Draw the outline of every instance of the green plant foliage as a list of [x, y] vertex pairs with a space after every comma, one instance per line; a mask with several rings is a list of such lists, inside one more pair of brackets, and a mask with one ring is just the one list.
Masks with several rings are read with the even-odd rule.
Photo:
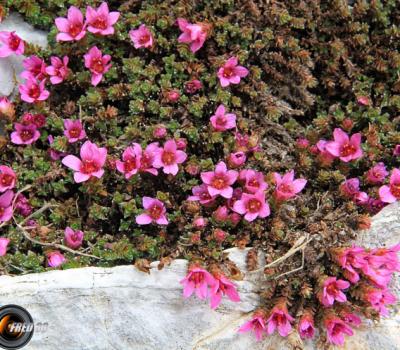
[[[298, 253], [283, 265], [266, 272], [271, 287], [262, 294], [264, 304], [276, 296], [284, 296], [293, 302], [295, 310], [306, 298], [313, 308], [318, 306], [310, 294], [322, 274], [337, 276], [340, 272], [330, 259], [328, 248], [348, 245], [355, 236], [355, 229], [368, 227], [370, 214], [379, 210], [380, 206], [365, 208], [344, 197], [339, 188], [345, 179], [358, 177], [364, 182], [366, 171], [381, 160], [390, 169], [400, 166], [400, 157], [393, 157], [393, 148], [400, 143], [400, 7], [397, 0], [349, 2], [342, 0], [324, 2], [312, 0], [292, 1], [215, 0], [211, 1], [109, 1], [109, 9], [121, 11], [114, 35], [100, 36], [89, 33], [79, 42], [56, 42], [55, 17], [65, 17], [70, 4], [85, 10], [87, 5], [98, 6], [102, 1], [62, 0], [7, 0], [0, 8], [5, 14], [16, 10], [35, 26], [49, 31], [49, 47], [45, 50], [27, 44], [26, 55], [38, 55], [48, 63], [51, 56], [69, 56], [70, 75], [62, 84], [49, 86], [51, 97], [44, 102], [30, 105], [16, 98], [16, 120], [1, 118], [6, 136], [0, 136], [0, 163], [10, 166], [18, 175], [17, 189], [29, 186], [23, 193], [34, 212], [49, 203], [55, 206], [34, 216], [36, 227], [29, 231], [31, 237], [44, 243], [62, 244], [67, 225], [85, 232], [84, 243], [79, 252], [96, 256], [100, 259], [67, 251], [64, 269], [90, 265], [111, 266], [139, 261], [183, 257], [206, 265], [218, 264], [235, 273], [222, 251], [227, 248], [250, 246], [263, 251], [270, 262], [282, 256], [304, 235], [316, 236], [305, 251], [305, 267], [299, 272], [277, 280], [273, 278], [299, 265]], [[228, 162], [229, 154], [247, 150], [246, 164], [239, 169], [250, 168], [264, 173], [269, 186], [266, 193], [271, 209], [271, 216], [250, 223], [244, 220], [218, 220], [214, 212], [222, 202], [207, 208], [187, 199], [193, 187], [201, 184], [200, 172], [213, 170], [220, 160]], [[156, 176], [142, 172], [127, 180], [116, 169], [116, 162], [128, 146], [135, 142], [144, 147], [153, 142], [164, 143], [168, 138], [188, 143], [184, 148], [188, 157], [175, 177], [161, 172]], [[74, 181], [73, 172], [51, 157], [50, 153], [78, 155], [82, 142], [69, 143], [63, 132], [65, 119], [81, 119], [89, 140], [108, 150], [104, 176], [79, 184]], [[0, 258], [0, 268], [11, 274], [46, 270], [46, 254], [53, 248], [27, 240], [12, 222], [1, 226], [1, 235], [11, 239], [7, 256]], [[317, 156], [316, 144], [320, 139], [331, 140], [334, 128], [341, 128], [352, 134], [359, 132], [363, 135], [363, 158], [354, 162], [325, 162]], [[18, 146], [11, 143], [9, 135], [14, 130], [14, 122], [26, 112], [45, 114], [46, 122], [39, 140], [30, 146]], [[284, 173], [292, 169], [308, 182], [304, 191], [292, 200], [282, 203], [273, 201], [274, 172]], [[195, 53], [177, 39], [181, 32], [176, 23], [177, 18], [185, 18], [194, 23], [199, 22], [211, 27], [204, 46]], [[83, 57], [93, 45], [110, 55], [112, 67], [97, 86], [90, 84], [91, 72], [85, 67]], [[161, 200], [167, 208], [168, 225], [138, 225], [134, 219], [143, 212], [142, 199], [145, 195]], [[237, 116], [237, 132], [247, 138], [246, 146], [240, 143], [234, 131], [215, 132], [210, 125], [210, 118], [220, 104]], [[233, 55], [250, 73], [238, 84], [222, 89], [216, 72]], [[147, 24], [154, 37], [154, 46], [147, 49], [134, 49], [128, 32], [141, 24]], [[197, 78], [203, 87], [194, 93], [187, 92], [186, 83]], [[364, 188], [370, 198], [378, 198], [378, 187], [369, 184]], [[199, 217], [205, 217], [208, 225], [203, 229], [196, 228], [192, 221]], [[226, 230], [225, 239], [216, 239], [215, 228]], [[300, 148], [297, 138], [306, 138], [310, 146]], [[377, 313], [368, 309], [365, 315], [377, 319]], [[156, 130], [163, 127], [167, 135], [157, 136]], [[24, 215], [16, 214], [15, 221], [22, 222]], [[55, 139], [51, 145], [47, 142], [50, 135]], [[172, 100], [171, 92], [179, 96]]]

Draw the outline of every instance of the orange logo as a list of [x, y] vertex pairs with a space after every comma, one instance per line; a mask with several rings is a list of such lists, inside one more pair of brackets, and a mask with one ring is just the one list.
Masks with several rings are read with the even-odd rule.
[[30, 340], [33, 334], [34, 328], [33, 320], [30, 314], [22, 307], [15, 305], [7, 305], [0, 308], [0, 347], [6, 349], [19, 349], [25, 346]]

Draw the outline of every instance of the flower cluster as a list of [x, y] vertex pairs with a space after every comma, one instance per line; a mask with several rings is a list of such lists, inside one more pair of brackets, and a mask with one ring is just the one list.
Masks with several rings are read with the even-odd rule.
[[0, 168], [0, 223], [9, 221], [12, 217], [13, 213], [13, 204], [14, 194], [13, 189], [15, 188], [16, 184], [17, 177], [13, 169], [5, 165], [1, 165]]
[[199, 299], [205, 299], [210, 297], [210, 305], [212, 309], [216, 309], [221, 302], [223, 296], [226, 295], [232, 302], [240, 302], [240, 297], [236, 289], [236, 287], [220, 270], [215, 270], [212, 274], [200, 266], [194, 265], [189, 267], [188, 273], [185, 278], [180, 281], [183, 286], [183, 297], [188, 298], [195, 292]]
[[[49, 268], [67, 268], [93, 265], [110, 266], [133, 262], [140, 270], [150, 272], [150, 262], [158, 261], [159, 270], [176, 258], [189, 259], [189, 273], [183, 281], [185, 297], [195, 293], [216, 308], [223, 298], [239, 301], [236, 285], [250, 270], [265, 275], [259, 280], [260, 308], [239, 332], [253, 330], [258, 338], [274, 333], [326, 341], [340, 346], [361, 322], [360, 315], [372, 319], [387, 315], [397, 296], [387, 287], [397, 269], [398, 246], [374, 250], [352, 245], [358, 229], [368, 229], [372, 223], [371, 215], [399, 198], [400, 132], [398, 126], [399, 103], [398, 56], [391, 44], [400, 9], [358, 2], [352, 6], [299, 5], [295, 2], [229, 2], [217, 0], [196, 6], [170, 1], [129, 1], [60, 7], [57, 1], [27, 0], [26, 8], [44, 11], [23, 11], [24, 18], [50, 31], [47, 50], [26, 42], [15, 33], [3, 32], [0, 38], [0, 56], [24, 54], [19, 97], [0, 97], [0, 238], [0, 252], [4, 273], [39, 272]], [[246, 268], [235, 266], [226, 248], [244, 249]], [[21, 11], [11, 3], [0, 6], [0, 18], [11, 11]], [[264, 254], [267, 267], [260, 266], [259, 252]], [[13, 223], [25, 226], [25, 236]], [[29, 234], [38, 244], [26, 239]]]
[[[250, 169], [244, 169], [239, 172], [234, 170], [228, 170], [227, 165], [221, 161], [216, 165], [215, 170], [201, 173], [202, 185], [196, 186], [192, 189], [193, 195], [188, 198], [189, 201], [197, 201], [206, 206], [211, 206], [217, 202], [218, 197], [222, 197], [226, 202], [216, 210], [214, 214], [216, 218], [220, 221], [230, 220], [234, 222], [229, 215], [230, 211], [244, 216], [245, 220], [250, 222], [258, 218], [265, 218], [270, 215], [270, 208], [265, 196], [268, 185], [265, 181], [265, 176], [260, 172]], [[274, 193], [274, 198], [278, 201], [284, 201], [294, 197], [303, 189], [306, 184], [306, 179], [294, 179], [294, 171], [290, 171], [282, 177], [279, 173], [274, 173], [276, 187]], [[233, 188], [234, 183], [239, 183], [242, 187]]]
[[[389, 179], [389, 184], [385, 184], [387, 178], [389, 173], [384, 162], [377, 162], [364, 173], [365, 185], [376, 186], [380, 186], [378, 190], [378, 195], [371, 196], [366, 192], [360, 190], [360, 178], [348, 178], [340, 185], [339, 190], [342, 196], [351, 200], [358, 205], [363, 206], [372, 213], [378, 211], [388, 203], [396, 202], [400, 197], [400, 171], [397, 167], [392, 169]], [[334, 141], [319, 140], [314, 146], [309, 148], [309, 142], [307, 139], [298, 139], [298, 148], [305, 150], [309, 149], [317, 158], [320, 163], [325, 166], [331, 166], [334, 160], [338, 158], [343, 162], [347, 163], [361, 158], [363, 154], [361, 146], [361, 133], [357, 133], [349, 137], [349, 135], [340, 128], [334, 130]]]
[[68, 10], [67, 18], [56, 18], [55, 23], [59, 31], [56, 37], [58, 41], [78, 41], [84, 38], [87, 31], [94, 34], [105, 36], [114, 34], [114, 29], [113, 25], [117, 22], [120, 15], [120, 12], [110, 12], [107, 2], [103, 2], [96, 10], [89, 5], [86, 9], [86, 18], [85, 20], [81, 11], [81, 10], [72, 5]]
[[388, 312], [385, 305], [394, 303], [396, 299], [392, 293], [388, 289], [390, 281], [394, 273], [400, 271], [400, 263], [397, 254], [400, 250], [400, 244], [387, 248], [377, 248], [367, 250], [361, 247], [355, 246], [348, 248], [334, 248], [331, 253], [332, 257], [344, 271], [344, 276], [352, 283], [358, 286], [362, 292], [362, 300], [368, 303], [383, 316], [387, 316]]
[[17, 145], [30, 145], [39, 139], [41, 135], [39, 129], [44, 127], [46, 123], [46, 119], [45, 115], [41, 114], [37, 114], [25, 113], [21, 118], [20, 123], [15, 123], [14, 125], [15, 131], [11, 133], [11, 142]]
[[276, 329], [282, 337], [286, 337], [291, 332], [294, 319], [288, 312], [286, 300], [283, 298], [276, 302], [274, 307], [270, 311], [260, 310], [256, 311], [253, 315], [252, 319], [240, 327], [238, 331], [241, 333], [253, 330], [256, 336], [257, 340], [261, 340], [264, 334], [271, 335]]

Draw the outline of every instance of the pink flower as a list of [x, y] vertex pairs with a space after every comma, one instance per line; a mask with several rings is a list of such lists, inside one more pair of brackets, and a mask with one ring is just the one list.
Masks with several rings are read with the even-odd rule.
[[33, 55], [23, 60], [23, 66], [26, 70], [21, 73], [21, 78], [33, 80], [38, 79], [39, 81], [43, 80], [46, 76], [46, 65], [43, 59], [42, 59], [35, 55]]
[[82, 39], [86, 34], [86, 26], [84, 22], [82, 13], [79, 9], [74, 6], [70, 6], [67, 13], [67, 18], [59, 17], [55, 19], [55, 24], [60, 33], [57, 34], [56, 39], [58, 41], [74, 41], [74, 40], [78, 41]]
[[153, 137], [158, 138], [162, 138], [166, 136], [167, 134], [167, 130], [164, 126], [160, 125], [155, 128], [153, 132]]
[[347, 162], [361, 158], [363, 154], [361, 147], [361, 133], [357, 133], [349, 137], [348, 134], [339, 128], [335, 128], [334, 133], [334, 141], [328, 142], [326, 146], [327, 151], [331, 153], [333, 156], [337, 157], [344, 162]]
[[369, 200], [369, 197], [367, 193], [365, 192], [359, 192], [354, 195], [353, 200], [356, 204], [361, 205], [367, 204]]
[[250, 193], [257, 193], [257, 192], [266, 190], [268, 188], [268, 184], [265, 182], [264, 175], [263, 173], [250, 169], [245, 169], [247, 170], [242, 170], [239, 175], [239, 179], [244, 182], [244, 190]]
[[298, 331], [302, 339], [309, 339], [313, 338], [315, 333], [314, 320], [312, 314], [309, 312], [305, 311], [303, 315], [301, 317], [298, 324]]
[[372, 308], [377, 311], [383, 316], [388, 316], [389, 312], [385, 305], [395, 304], [397, 298], [387, 289], [377, 289], [371, 286], [362, 286], [363, 295], [363, 299], [371, 304]]
[[397, 255], [400, 248], [400, 243], [390, 248], [380, 248], [372, 249], [369, 253], [365, 258], [366, 262], [362, 269], [367, 278], [380, 288], [386, 288], [391, 278], [392, 274], [396, 271], [400, 271], [400, 263]]
[[355, 314], [351, 312], [346, 308], [342, 310], [339, 313], [340, 318], [348, 325], [351, 326], [356, 327], [360, 326], [362, 322], [360, 317]]
[[392, 203], [400, 199], [400, 170], [396, 168], [395, 167], [392, 171], [390, 178], [389, 185], [385, 185], [379, 188], [379, 196], [382, 202], [387, 203]]
[[238, 65], [238, 61], [236, 57], [230, 57], [225, 63], [218, 71], [217, 75], [220, 80], [221, 87], [226, 87], [232, 84], [239, 84], [241, 79], [242, 78], [247, 76], [249, 72], [245, 67]]
[[353, 120], [349, 118], [345, 118], [342, 122], [341, 124], [343, 128], [347, 131], [349, 131], [353, 128], [354, 124]]
[[220, 206], [213, 212], [212, 216], [215, 221], [220, 222], [227, 222], [229, 215], [229, 209], [228, 207], [224, 205], [225, 206]]
[[66, 119], [65, 121], [64, 119], [64, 125], [65, 131], [64, 129], [64, 134], [67, 138], [69, 143], [73, 143], [85, 138], [86, 136], [85, 130], [83, 128], [81, 121], [79, 120]]
[[140, 163], [140, 171], [142, 172], [146, 172], [150, 173], [155, 176], [158, 175], [158, 170], [154, 168], [153, 164], [156, 155], [159, 150], [159, 146], [158, 142], [154, 142], [150, 144], [146, 147], [146, 148], [142, 153]]
[[257, 341], [261, 341], [262, 339], [263, 333], [266, 329], [266, 325], [265, 324], [266, 322], [265, 313], [261, 311], [259, 311], [254, 313], [252, 319], [241, 326], [238, 331], [240, 333], [244, 333], [252, 330], [255, 334]]
[[5, 222], [10, 220], [13, 214], [12, 203], [13, 197], [14, 199], [14, 195], [13, 191], [9, 190], [0, 195], [0, 222]]
[[5, 191], [13, 189], [15, 187], [16, 179], [16, 175], [12, 168], [9, 167], [1, 164], [0, 169], [0, 192], [5, 192]]
[[228, 233], [227, 232], [222, 230], [218, 228], [214, 230], [213, 234], [214, 238], [217, 242], [221, 243], [225, 240], [228, 235]]
[[400, 144], [396, 145], [393, 151], [393, 155], [397, 157], [398, 156], [400, 156]]
[[9, 239], [4, 237], [0, 237], [0, 256], [5, 256], [6, 254], [8, 245], [10, 241]]
[[225, 131], [236, 127], [236, 115], [231, 113], [227, 113], [225, 112], [225, 108], [222, 104], [220, 105], [219, 105], [214, 115], [211, 116], [210, 121], [215, 131]]
[[180, 92], [178, 90], [174, 89], [171, 89], [173, 90], [169, 90], [166, 94], [166, 97], [168, 101], [173, 103], [178, 101], [180, 98]]
[[107, 149], [103, 147], [99, 147], [95, 144], [87, 140], [82, 146], [80, 150], [80, 154], [81, 160], [77, 157], [72, 155], [68, 155], [62, 159], [62, 163], [66, 166], [74, 170], [74, 178], [75, 182], [80, 183], [89, 180], [92, 176], [97, 178], [101, 178], [104, 173], [103, 167], [105, 163], [107, 154]]
[[237, 213], [234, 212], [230, 214], [228, 218], [228, 222], [234, 227], [241, 221], [241, 216]]
[[339, 190], [342, 195], [346, 198], [348, 199], [352, 199], [355, 203], [359, 205], [363, 205], [367, 203], [369, 199], [368, 193], [359, 191], [359, 179], [357, 178], [346, 179], [339, 187]]
[[339, 265], [341, 267], [345, 270], [344, 275], [349, 281], [353, 283], [357, 283], [360, 278], [359, 273], [354, 269], [363, 269], [367, 263], [366, 258], [367, 254], [363, 247], [354, 246], [350, 248], [342, 248], [334, 249], [332, 254], [334, 259]]
[[200, 49], [203, 45], [207, 37], [207, 32], [202, 24], [191, 24], [186, 20], [182, 18], [178, 18], [177, 23], [182, 33], [178, 38], [178, 42], [182, 43], [186, 43], [190, 44], [190, 50], [194, 53]]
[[14, 128], [15, 126], [15, 131], [11, 133], [11, 141], [15, 144], [21, 145], [22, 144], [28, 145], [31, 144], [36, 141], [40, 137], [40, 133], [37, 129], [36, 125], [34, 124], [24, 125], [19, 123], [15, 123]]
[[11, 120], [15, 115], [15, 110], [14, 105], [12, 102], [11, 103], [7, 97], [3, 96], [4, 97], [0, 97], [0, 116], [3, 115], [7, 117]]
[[291, 323], [295, 319], [289, 314], [285, 303], [281, 302], [274, 306], [275, 307], [271, 310], [270, 317], [266, 320], [267, 326], [266, 333], [270, 335], [277, 329], [279, 333], [282, 337], [286, 337], [290, 332], [292, 328]]
[[366, 252], [363, 247], [353, 246], [350, 248], [345, 248], [342, 250], [342, 254], [338, 254], [337, 257], [341, 267], [345, 268], [349, 266], [351, 266], [359, 269], [364, 267], [366, 263]]
[[9, 56], [13, 54], [18, 55], [22, 55], [24, 52], [24, 42], [16, 33], [15, 35], [15, 31], [11, 32], [4, 31], [0, 32], [0, 43], [2, 43], [2, 46], [0, 48], [0, 58], [8, 57]]
[[200, 171], [200, 167], [199, 164], [195, 163], [189, 163], [185, 168], [186, 172], [191, 175], [194, 176], [198, 175]]
[[166, 216], [166, 209], [164, 203], [157, 199], [144, 196], [142, 202], [143, 200], [143, 205], [145, 212], [136, 217], [136, 223], [140, 225], [145, 225], [154, 222], [160, 225], [168, 225], [168, 220]]
[[203, 172], [201, 174], [201, 178], [206, 185], [207, 185], [207, 189], [210, 195], [213, 196], [221, 195], [223, 197], [228, 199], [232, 197], [233, 192], [233, 188], [231, 187], [236, 181], [238, 177], [238, 172], [233, 170], [227, 170], [227, 167], [225, 163], [221, 161], [216, 165], [215, 171]]
[[128, 147], [123, 153], [122, 157], [122, 161], [117, 160], [116, 165], [118, 171], [124, 174], [126, 179], [128, 179], [134, 175], [137, 174], [140, 168], [142, 150], [140, 145], [136, 143], [133, 143], [132, 146]]
[[237, 168], [245, 164], [245, 163], [247, 159], [246, 155], [244, 152], [238, 151], [240, 152], [231, 153], [228, 157], [227, 161], [230, 167], [233, 168]]
[[240, 297], [236, 289], [236, 287], [227, 277], [220, 273], [216, 273], [218, 274], [214, 274], [214, 283], [211, 287], [210, 292], [210, 299], [211, 305], [210, 303], [212, 309], [216, 309], [219, 305], [221, 301], [223, 295], [226, 295], [231, 301], [236, 302], [240, 302]]
[[183, 163], [187, 157], [186, 153], [182, 151], [177, 149], [177, 145], [175, 140], [169, 140], [165, 142], [165, 143], [163, 148], [159, 148], [155, 155], [153, 166], [156, 168], [163, 168], [163, 172], [166, 174], [171, 174], [175, 176], [178, 172], [180, 167], [177, 165]]
[[185, 150], [187, 146], [187, 139], [183, 138], [176, 138], [175, 141], [176, 141], [177, 149], [181, 150]]
[[216, 282], [213, 276], [209, 272], [202, 268], [197, 266], [191, 266], [185, 278], [180, 281], [183, 286], [183, 294], [184, 298], [188, 298], [195, 292], [199, 299], [203, 299], [207, 298], [208, 290], [208, 286], [213, 286]]
[[389, 270], [392, 272], [396, 271], [400, 271], [400, 263], [398, 257], [398, 253], [400, 250], [400, 243], [388, 248], [376, 248], [371, 250], [366, 258], [369, 265], [375, 268], [384, 268]]
[[327, 330], [327, 338], [330, 343], [337, 345], [344, 345], [344, 334], [352, 336], [353, 332], [351, 328], [343, 321], [338, 317], [332, 314], [324, 318], [324, 324]]
[[205, 184], [203, 184], [199, 186], [194, 186], [192, 189], [193, 196], [189, 196], [188, 199], [190, 201], [198, 201], [202, 204], [205, 205], [209, 205], [213, 203], [216, 197], [217, 196], [211, 196], [208, 191], [208, 186]]
[[18, 195], [16, 200], [15, 203], [15, 212], [25, 217], [29, 216], [32, 212], [32, 208], [27, 198], [22, 194], [22, 193]]
[[359, 191], [359, 186], [360, 182], [358, 178], [353, 178], [349, 179], [346, 179], [339, 187], [340, 192], [345, 198], [352, 199]]
[[234, 211], [244, 216], [245, 220], [250, 221], [248, 222], [254, 221], [257, 217], [264, 218], [270, 215], [270, 209], [268, 204], [265, 200], [265, 191], [261, 191], [254, 194], [243, 193], [241, 199], [235, 202], [233, 208]]
[[195, 93], [202, 88], [203, 85], [202, 84], [198, 79], [193, 79], [185, 83], [185, 89], [186, 93], [190, 94], [194, 94]]
[[131, 30], [129, 33], [131, 39], [134, 44], [135, 49], [144, 48], [148, 48], [153, 46], [153, 36], [149, 29], [148, 29], [146, 25], [142, 24], [141, 24], [138, 29], [134, 30]]
[[332, 306], [334, 304], [335, 300], [342, 303], [347, 301], [346, 295], [341, 291], [350, 287], [350, 283], [344, 280], [339, 280], [335, 277], [329, 277], [324, 280], [321, 289], [317, 296], [321, 303], [326, 307]]
[[359, 96], [358, 98], [357, 96], [357, 101], [359, 105], [367, 106], [370, 105], [370, 101], [368, 97], [366, 96]]
[[49, 91], [45, 89], [45, 80], [38, 82], [34, 80], [28, 79], [24, 84], [20, 84], [19, 87], [19, 91], [21, 95], [21, 99], [26, 102], [29, 103], [34, 103], [45, 100], [49, 97], [50, 93]]
[[387, 288], [388, 285], [391, 279], [393, 272], [393, 271], [383, 268], [381, 269], [372, 267], [368, 265], [367, 265], [363, 268], [363, 272], [369, 281], [370, 281], [375, 285], [380, 288]]
[[301, 178], [295, 180], [294, 177], [295, 175], [294, 170], [289, 171], [289, 172], [282, 176], [280, 174], [276, 173], [273, 174], [276, 184], [276, 188], [274, 194], [277, 200], [282, 201], [295, 197], [297, 193], [301, 192], [305, 186], [307, 182], [307, 180]]
[[329, 142], [325, 140], [319, 140], [316, 145], [317, 149], [318, 153], [319, 151], [318, 158], [320, 160], [323, 165], [330, 165], [333, 161], [335, 158], [327, 149], [326, 147]]
[[370, 197], [365, 205], [367, 209], [370, 213], [378, 213], [381, 209], [387, 205], [388, 204], [383, 202], [379, 199], [375, 199]]
[[[45, 118], [43, 115], [43, 118], [35, 118], [34, 116], [33, 114], [29, 113], [24, 113], [21, 119], [21, 124], [25, 125], [34, 124], [35, 124], [36, 127], [39, 128], [45, 125]], [[44, 122], [42, 124], [40, 121], [43, 120], [44, 118]], [[37, 120], [34, 123], [34, 119], [36, 119]], [[36, 123], [36, 122], [38, 122], [39, 121], [39, 123]], [[40, 119], [40, 120], [38, 120], [37, 119]]]
[[111, 59], [111, 55], [105, 55], [103, 56], [101, 51], [95, 46], [89, 50], [87, 54], [84, 55], [85, 67], [89, 69], [92, 74], [91, 83], [93, 86], [97, 86], [103, 78], [103, 74], [109, 71], [111, 67], [111, 63], [109, 63]]
[[46, 73], [50, 76], [50, 80], [52, 84], [58, 84], [64, 81], [68, 75], [69, 74], [69, 70], [67, 66], [69, 61], [69, 57], [68, 56], [64, 56], [62, 60], [55, 56], [50, 57], [51, 62], [51, 66], [46, 67]]
[[58, 251], [54, 251], [47, 254], [47, 262], [49, 267], [58, 267], [62, 265], [66, 260], [62, 253], [61, 253]]
[[194, 219], [192, 225], [197, 229], [201, 229], [205, 228], [207, 224], [207, 220], [205, 218], [201, 217], [198, 217]]
[[41, 114], [33, 114], [32, 117], [31, 122], [27, 123], [29, 124], [32, 123], [38, 128], [44, 127], [46, 124], [46, 119], [45, 115]]
[[383, 183], [388, 174], [388, 170], [387, 172], [384, 162], [379, 162], [374, 166], [370, 169], [368, 171], [366, 175], [366, 178], [367, 182], [374, 185]]
[[70, 227], [65, 228], [65, 233], [64, 240], [66, 245], [72, 249], [76, 249], [80, 247], [82, 245], [84, 234], [82, 231], [78, 230], [74, 230]]
[[296, 141], [296, 146], [300, 149], [307, 149], [309, 147], [310, 143], [308, 139], [304, 138], [298, 138]]
[[120, 13], [118, 12], [109, 12], [108, 3], [104, 2], [96, 9], [94, 9], [90, 6], [87, 7], [86, 14], [86, 22], [88, 27], [88, 31], [95, 34], [99, 34], [105, 36], [114, 34], [114, 30], [113, 26], [118, 20]]

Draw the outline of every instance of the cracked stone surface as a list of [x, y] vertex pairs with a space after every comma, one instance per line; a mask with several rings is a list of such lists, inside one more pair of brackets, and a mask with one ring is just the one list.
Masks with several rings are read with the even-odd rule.
[[[26, 308], [32, 315], [35, 322], [48, 322], [49, 328], [44, 332], [36, 332], [26, 350], [110, 350], [114, 349], [157, 350], [161, 349], [172, 350], [259, 350], [263, 349], [280, 350], [291, 349], [286, 340], [275, 335], [257, 343], [251, 334], [237, 334], [238, 327], [250, 316], [250, 312], [257, 307], [258, 299], [254, 277], [237, 282], [242, 302], [235, 303], [225, 300], [216, 311], [211, 310], [206, 302], [193, 298], [186, 300], [182, 299], [182, 290], [179, 280], [183, 278], [186, 272], [187, 264], [186, 260], [176, 260], [169, 266], [160, 271], [154, 268], [149, 275], [139, 271], [132, 266], [121, 266], [113, 268], [87, 268], [57, 271], [14, 277], [4, 276], [0, 277], [0, 298], [2, 305], [16, 303]], [[400, 315], [398, 306], [393, 309], [391, 318], [384, 320], [377, 325], [365, 322], [353, 337], [347, 338], [345, 350], [400, 350]], [[395, 204], [386, 208], [373, 218], [372, 229], [360, 233], [359, 242], [367, 246], [390, 245], [400, 241], [400, 204]], [[229, 249], [230, 258], [244, 271], [246, 250]], [[393, 282], [393, 287], [399, 298], [399, 277]], [[303, 345], [306, 350], [316, 349], [312, 342], [308, 342]], [[157, 263], [151, 264], [155, 268]]]
[[[47, 32], [35, 29], [29, 24], [24, 21], [20, 15], [12, 14], [0, 23], [0, 31], [15, 31], [24, 41], [43, 47], [47, 47]], [[16, 84], [15, 79], [20, 82], [19, 74], [23, 71], [22, 62], [25, 56], [17, 56], [13, 55], [5, 58], [0, 58], [0, 96], [10, 96], [16, 88]]]

